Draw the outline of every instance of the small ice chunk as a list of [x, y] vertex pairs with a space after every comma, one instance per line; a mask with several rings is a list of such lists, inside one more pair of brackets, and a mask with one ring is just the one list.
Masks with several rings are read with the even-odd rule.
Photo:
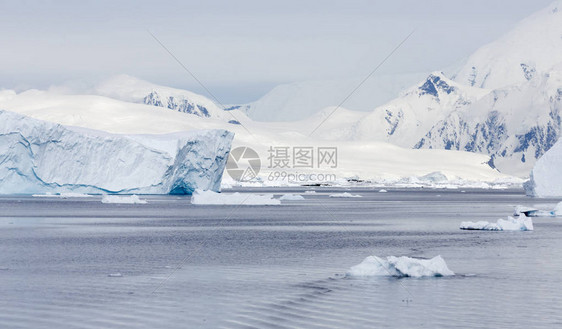
[[533, 231], [533, 224], [532, 219], [527, 217], [523, 212], [518, 218], [514, 218], [509, 215], [507, 219], [500, 219], [495, 223], [490, 223], [486, 221], [470, 222], [471, 221], [461, 222], [460, 229], [465, 230], [477, 230], [500, 231]]
[[307, 194], [316, 194], [316, 191], [314, 190], [308, 190], [303, 193]]
[[305, 198], [301, 195], [297, 194], [292, 194], [288, 193], [290, 194], [285, 194], [280, 197], [280, 200], [289, 201], [305, 200], [303, 199]]
[[364, 259], [363, 262], [355, 266], [351, 267], [347, 274], [349, 276], [365, 277], [374, 276], [414, 277], [416, 278], [425, 277], [432, 277], [451, 276], [455, 273], [449, 269], [440, 255], [430, 259], [424, 259], [412, 258], [404, 256], [399, 257], [391, 256], [386, 257], [386, 259], [375, 256], [370, 256]]
[[107, 277], [122, 277], [124, 276], [120, 273], [112, 273], [107, 275], [109, 276]]
[[383, 189], [379, 190], [379, 193], [387, 193], [387, 190], [386, 189]]
[[541, 210], [539, 209], [522, 206], [516, 206], [514, 213], [515, 216], [519, 216], [522, 212], [525, 216], [530, 217], [551, 217], [562, 216], [562, 205], [561, 207], [560, 204], [556, 206], [556, 208], [550, 211], [546, 210]]
[[104, 195], [102, 198], [101, 202], [103, 203], [116, 204], [145, 204], [148, 202], [145, 200], [140, 199], [137, 195], [124, 196], [116, 195]]
[[272, 194], [262, 194], [264, 195], [246, 193], [242, 194], [237, 192], [230, 194], [222, 193], [206, 190], [195, 190], [192, 195], [191, 199], [191, 203], [197, 205], [278, 205], [281, 203], [279, 199], [274, 199]]
[[523, 214], [528, 217], [535, 217], [537, 216], [533, 216], [539, 211], [538, 209], [525, 206], [517, 205], [514, 211], [514, 216], [518, 216], [521, 214]]
[[359, 198], [363, 196], [357, 194], [356, 195], [346, 192], [342, 193], [338, 193], [329, 195], [330, 198]]
[[559, 202], [555, 208], [554, 208], [553, 212], [555, 216], [562, 216], [562, 202]]

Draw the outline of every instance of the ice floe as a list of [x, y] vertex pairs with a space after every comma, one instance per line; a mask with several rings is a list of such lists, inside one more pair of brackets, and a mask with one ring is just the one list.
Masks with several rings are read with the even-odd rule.
[[148, 202], [145, 200], [141, 199], [136, 195], [125, 196], [115, 195], [104, 195], [102, 198], [101, 202], [103, 203], [114, 204], [145, 204]]
[[386, 189], [383, 189], [379, 190], [379, 193], [387, 193], [387, 190]]
[[510, 216], [506, 219], [498, 219], [496, 223], [492, 223], [485, 221], [471, 222], [469, 221], [461, 222], [460, 229], [465, 230], [476, 230], [499, 231], [533, 231], [533, 224], [532, 219], [528, 217], [522, 212], [519, 217], [515, 218]]
[[514, 213], [515, 216], [520, 216], [518, 215], [523, 214], [528, 217], [553, 217], [562, 216], [562, 202], [560, 202], [551, 210], [544, 210], [532, 207], [522, 206], [520, 205], [516, 206]]
[[384, 258], [373, 256], [369, 256], [363, 260], [363, 262], [350, 268], [346, 275], [350, 276], [359, 277], [382, 276], [405, 277], [432, 277], [451, 276], [455, 273], [450, 270], [444, 260], [441, 256], [437, 256], [431, 259], [426, 259], [412, 258], [404, 256], [399, 257], [391, 256]]
[[291, 201], [304, 200], [304, 198], [302, 195], [296, 194], [292, 194], [288, 193], [290, 194], [285, 194], [280, 197], [280, 200], [287, 201]]
[[347, 192], [346, 192], [342, 193], [337, 193], [329, 195], [330, 198], [359, 198], [363, 196], [356, 194], [355, 195]]
[[252, 194], [246, 193], [242, 194], [237, 192], [231, 194], [223, 193], [219, 193], [207, 190], [195, 190], [192, 195], [191, 199], [191, 203], [197, 205], [278, 205], [281, 203], [279, 199], [274, 199], [272, 194]]
[[32, 197], [42, 197], [61, 198], [65, 199], [68, 198], [88, 198], [93, 197], [92, 195], [80, 193], [69, 192], [67, 193], [61, 193], [55, 194], [51, 193], [41, 194], [33, 194]]

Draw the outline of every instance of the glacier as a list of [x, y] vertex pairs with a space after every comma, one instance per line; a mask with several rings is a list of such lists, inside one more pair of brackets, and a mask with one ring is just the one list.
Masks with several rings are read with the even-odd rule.
[[562, 168], [562, 140], [559, 140], [556, 144], [537, 161], [532, 170], [530, 176], [530, 180], [524, 185], [528, 195], [538, 197], [562, 197], [562, 174], [560, 169]]
[[39, 120], [8, 111], [0, 111], [0, 194], [77, 193], [170, 194], [189, 194], [196, 189], [201, 189], [218, 191], [234, 134], [226, 130], [206, 130], [157, 135], [131, 135], [113, 134], [97, 130], [67, 126]]

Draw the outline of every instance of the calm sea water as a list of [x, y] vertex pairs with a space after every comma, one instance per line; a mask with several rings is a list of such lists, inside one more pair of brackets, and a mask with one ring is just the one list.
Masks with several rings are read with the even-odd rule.
[[[562, 218], [536, 218], [534, 232], [494, 232], [462, 231], [457, 228], [465, 220], [495, 220], [512, 214], [514, 205], [520, 204], [551, 209], [559, 200], [540, 200], [528, 198], [519, 190], [490, 191], [460, 190], [407, 190], [387, 189], [389, 193], [379, 193], [377, 189], [358, 188], [347, 191], [364, 197], [349, 199], [328, 198], [329, 194], [345, 190], [330, 188], [317, 188], [317, 194], [305, 194], [306, 201], [285, 202], [280, 206], [192, 206], [188, 197], [147, 196], [148, 203], [138, 205], [102, 204], [99, 198], [65, 199], [0, 196], [0, 328], [374, 328], [381, 327], [404, 328], [545, 328], [562, 327]], [[388, 256], [433, 257], [440, 254], [457, 275], [445, 278], [348, 278], [345, 272], [369, 255]], [[269, 191], [278, 194], [304, 191], [297, 189], [243, 189], [242, 193]]]

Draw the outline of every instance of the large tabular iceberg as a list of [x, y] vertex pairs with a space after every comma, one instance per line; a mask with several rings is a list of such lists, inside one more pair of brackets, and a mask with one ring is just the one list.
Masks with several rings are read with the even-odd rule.
[[537, 161], [531, 173], [531, 179], [525, 186], [528, 194], [538, 197], [562, 197], [562, 140], [560, 140]]
[[34, 119], [13, 112], [0, 111], [0, 194], [66, 193], [71, 192], [92, 193], [188, 194], [197, 189], [213, 190], [218, 191], [233, 136], [231, 132], [224, 130], [208, 130], [159, 135], [120, 135], [81, 128], [69, 127]]

